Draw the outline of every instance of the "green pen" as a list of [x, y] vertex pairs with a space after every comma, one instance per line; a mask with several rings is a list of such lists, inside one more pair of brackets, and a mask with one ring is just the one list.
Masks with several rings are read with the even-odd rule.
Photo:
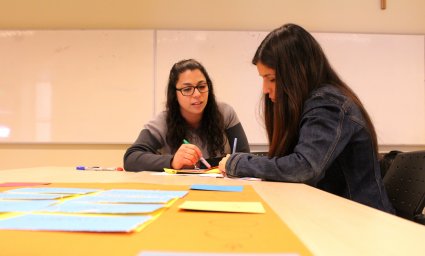
[[[209, 169], [211, 168], [211, 165], [202, 157], [200, 157], [200, 161]], [[183, 138], [183, 143], [186, 144], [190, 144], [190, 142], [188, 140], [184, 139]]]

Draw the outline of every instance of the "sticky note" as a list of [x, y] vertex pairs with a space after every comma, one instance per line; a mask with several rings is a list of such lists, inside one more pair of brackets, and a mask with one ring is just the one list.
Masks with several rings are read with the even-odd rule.
[[110, 214], [140, 214], [153, 212], [165, 206], [161, 204], [124, 204], [120, 203], [112, 204], [96, 203], [92, 203], [76, 202], [68, 201], [61, 204], [54, 205], [47, 208], [43, 209], [43, 212], [74, 213], [87, 213]]
[[236, 192], [240, 192], [243, 190], [243, 186], [237, 186], [219, 185], [200, 184], [193, 184], [190, 188], [190, 189], [195, 190], [217, 191]]
[[40, 210], [52, 204], [56, 203], [56, 201], [54, 200], [18, 200], [14, 201], [4, 200], [0, 200], [0, 212], [24, 212], [35, 211]]
[[250, 213], [265, 213], [265, 210], [261, 202], [239, 202], [217, 201], [186, 201], [179, 206], [180, 209], [198, 211], [208, 211], [227, 212]]
[[8, 192], [19, 193], [45, 193], [50, 194], [48, 193], [59, 194], [84, 194], [93, 192], [100, 191], [100, 189], [96, 189], [76, 188], [64, 188], [46, 187], [43, 187], [39, 188], [20, 188], [6, 191]]
[[28, 214], [1, 220], [0, 223], [0, 229], [15, 230], [34, 230], [57, 231], [68, 231], [91, 232], [130, 232], [145, 222], [151, 219], [151, 216], [106, 216], [68, 215], [46, 214]]
[[2, 183], [1, 182], [0, 187], [21, 187], [32, 186], [47, 185], [51, 183], [32, 182], [5, 182], [7, 183]]
[[62, 194], [35, 194], [17, 193], [0, 193], [0, 199], [5, 200], [50, 200], [63, 198], [65, 196]]

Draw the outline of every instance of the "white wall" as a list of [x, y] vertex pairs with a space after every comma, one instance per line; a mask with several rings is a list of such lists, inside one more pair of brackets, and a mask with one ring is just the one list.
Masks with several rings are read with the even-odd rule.
[[425, 0], [386, 0], [387, 6], [386, 10], [381, 10], [381, 0], [228, 0], [89, 0], [0, 0], [0, 28], [5, 29], [126, 29], [134, 28], [141, 29], [179, 29], [202, 30], [269, 30], [288, 22], [299, 23], [311, 31], [321, 32], [391, 33], [402, 34], [425, 34]]

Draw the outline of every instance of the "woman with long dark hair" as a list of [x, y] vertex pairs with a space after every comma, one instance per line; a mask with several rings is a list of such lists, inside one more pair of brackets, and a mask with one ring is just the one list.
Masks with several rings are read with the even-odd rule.
[[318, 42], [303, 28], [294, 24], [286, 24], [270, 32], [259, 46], [252, 60], [263, 80], [264, 108], [265, 123], [269, 144], [268, 157], [259, 157], [249, 154], [234, 154], [223, 159], [220, 163], [220, 170], [230, 177], [257, 177], [265, 180], [304, 183], [375, 208], [389, 212], [393, 211], [384, 188], [379, 168], [377, 138], [371, 119], [358, 97], [339, 77], [332, 68]]
[[[128, 171], [161, 171], [165, 168], [183, 169], [195, 167], [202, 156], [213, 165], [217, 165], [219, 159], [232, 150], [234, 138], [237, 138], [237, 152], [249, 152], [249, 145], [243, 128], [234, 110], [230, 105], [216, 101], [212, 82], [205, 68], [197, 60], [189, 59], [175, 63], [170, 71], [167, 92], [166, 110], [158, 115], [145, 126], [132, 146], [128, 148], [124, 156], [124, 168]], [[191, 144], [183, 144], [184, 139]]]

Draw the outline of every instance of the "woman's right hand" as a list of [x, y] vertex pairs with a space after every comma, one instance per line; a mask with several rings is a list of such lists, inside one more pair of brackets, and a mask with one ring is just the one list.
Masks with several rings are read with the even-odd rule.
[[171, 163], [171, 167], [174, 169], [191, 168], [193, 168], [199, 160], [202, 155], [202, 153], [200, 149], [195, 145], [191, 144], [182, 144], [175, 154], [173, 158]]
[[219, 169], [221, 172], [223, 176], [224, 177], [228, 176], [226, 174], [226, 170], [225, 168], [228, 158], [232, 155], [228, 154], [219, 162]]

